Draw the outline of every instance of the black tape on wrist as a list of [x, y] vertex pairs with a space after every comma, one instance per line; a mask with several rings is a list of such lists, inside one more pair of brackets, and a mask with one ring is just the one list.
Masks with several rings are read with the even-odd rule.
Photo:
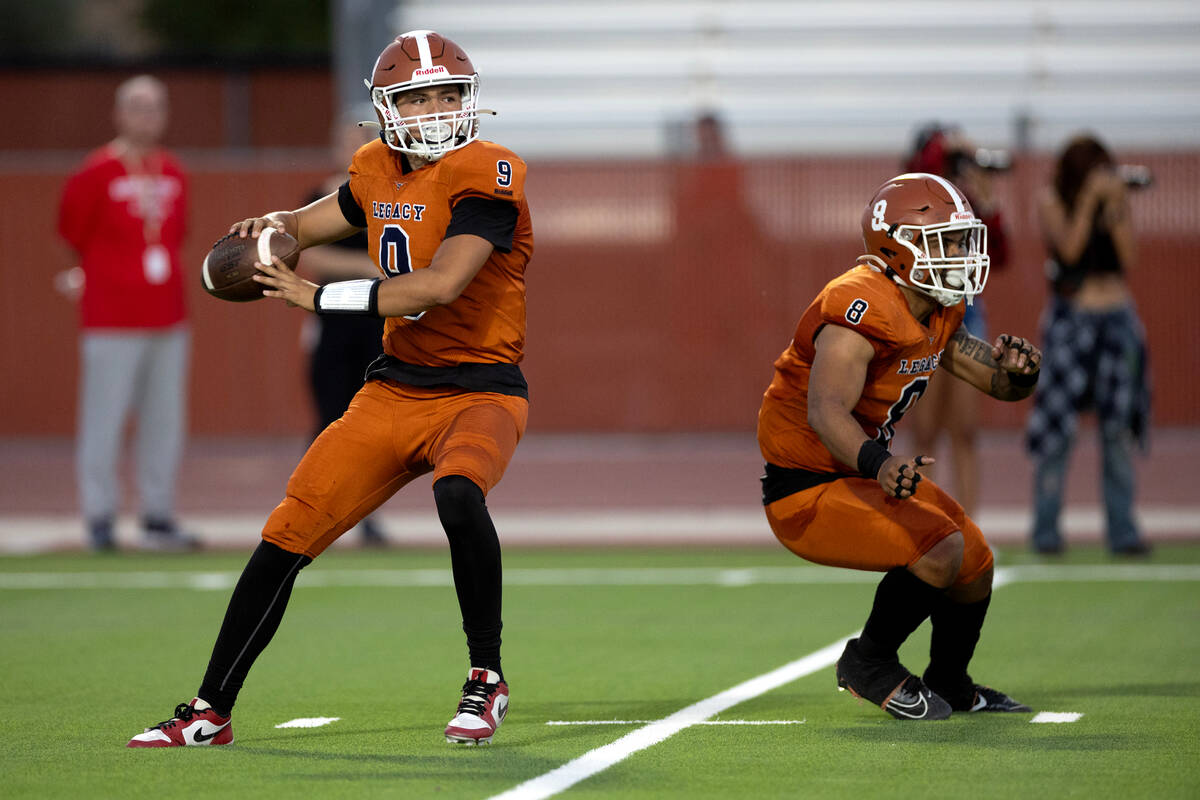
[[866, 477], [876, 479], [882, 466], [892, 455], [885, 447], [874, 440], [869, 439], [863, 442], [857, 456], [857, 464], [860, 474]]
[[1008, 376], [1010, 384], [1019, 388], [1027, 388], [1032, 387], [1037, 384], [1040, 374], [1040, 368], [1039, 370], [1029, 374], [1010, 372]]

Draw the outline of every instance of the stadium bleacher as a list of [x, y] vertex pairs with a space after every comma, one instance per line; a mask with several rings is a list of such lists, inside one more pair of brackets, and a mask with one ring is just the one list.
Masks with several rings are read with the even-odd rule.
[[714, 110], [727, 119], [739, 155], [892, 151], [910, 136], [914, 122], [929, 118], [955, 119], [991, 145], [1051, 150], [1085, 121], [1103, 131], [1115, 148], [1176, 149], [1200, 145], [1200, 4], [1179, 1], [1051, 3], [1024, 0], [963, 4], [930, 0], [899, 5], [881, 0], [830, 3], [759, 0], [748, 2], [667, 0], [561, 3], [537, 0], [501, 4], [478, 0], [412, 0], [398, 5], [392, 20], [395, 30], [427, 28], [443, 31], [465, 47], [484, 76], [483, 103], [501, 111], [488, 130], [528, 156], [572, 157], [605, 154], [628, 157], [658, 157], [687, 148], [680, 127], [700, 109]]

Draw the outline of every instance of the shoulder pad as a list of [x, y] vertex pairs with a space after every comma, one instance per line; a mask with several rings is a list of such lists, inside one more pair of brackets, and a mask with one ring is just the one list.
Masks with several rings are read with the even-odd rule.
[[350, 175], [371, 174], [391, 170], [400, 171], [400, 166], [395, 161], [395, 154], [378, 138], [361, 146], [354, 154], [349, 169]]
[[903, 300], [890, 284], [890, 280], [880, 273], [852, 270], [829, 284], [823, 294], [820, 309], [823, 322], [847, 327], [869, 339], [892, 344], [897, 337], [902, 321], [901, 312], [907, 312], [907, 308], [901, 308]]
[[525, 199], [524, 190], [526, 165], [514, 152], [494, 143], [480, 140], [444, 156], [443, 161], [451, 169], [450, 190], [453, 200], [466, 196], [479, 196], [519, 203]]

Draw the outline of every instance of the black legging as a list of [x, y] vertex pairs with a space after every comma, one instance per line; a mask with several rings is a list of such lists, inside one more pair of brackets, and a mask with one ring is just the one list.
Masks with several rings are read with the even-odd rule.
[[[502, 675], [500, 656], [501, 634], [502, 564], [498, 537], [480, 488], [463, 476], [448, 476], [433, 484], [438, 513], [450, 545], [452, 569], [468, 645], [471, 666], [491, 669]], [[252, 665], [279, 627], [298, 573], [313, 559], [287, 551], [264, 540], [251, 556], [233, 592], [198, 695], [224, 715], [232, 709]]]
[[438, 480], [433, 487], [438, 513], [449, 542], [453, 575], [467, 640], [471, 666], [489, 668], [503, 675], [500, 668], [502, 584], [502, 565], [500, 544], [481, 489], [473, 482], [465, 477], [453, 475]]

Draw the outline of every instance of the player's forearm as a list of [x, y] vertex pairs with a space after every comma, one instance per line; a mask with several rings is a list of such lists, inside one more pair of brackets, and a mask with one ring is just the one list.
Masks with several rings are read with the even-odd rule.
[[864, 441], [868, 438], [860, 425], [848, 411], [835, 402], [818, 400], [815, 404], [810, 397], [808, 416], [809, 424], [818, 435], [821, 441], [838, 462], [851, 466], [856, 465], [859, 451]]
[[423, 269], [384, 280], [380, 285], [378, 296], [378, 316], [389, 317], [408, 316], [418, 314], [438, 306], [448, 304], [457, 298], [462, 289], [432, 269]]
[[302, 248], [317, 246], [339, 240], [361, 229], [350, 224], [346, 219], [338, 203], [336, 195], [329, 195], [300, 209], [293, 211], [276, 211], [266, 215], [270, 219], [279, 221], [284, 224], [286, 232], [296, 238]]

